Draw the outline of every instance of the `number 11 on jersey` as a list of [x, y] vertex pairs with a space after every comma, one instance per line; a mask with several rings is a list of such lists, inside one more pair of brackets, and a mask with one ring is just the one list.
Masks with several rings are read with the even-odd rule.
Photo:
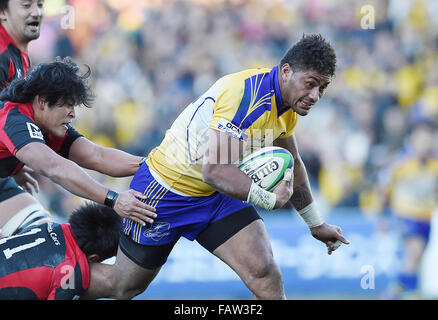
[[[6, 258], [7, 259], [11, 258], [13, 254], [36, 246], [40, 244], [45, 242], [47, 240], [44, 238], [37, 238], [32, 242], [18, 246], [14, 248], [6, 248], [3, 252]], [[0, 244], [3, 244], [10, 240], [14, 238], [35, 234], [41, 231], [41, 229], [37, 228], [35, 228], [25, 233], [5, 238], [0, 239]]]

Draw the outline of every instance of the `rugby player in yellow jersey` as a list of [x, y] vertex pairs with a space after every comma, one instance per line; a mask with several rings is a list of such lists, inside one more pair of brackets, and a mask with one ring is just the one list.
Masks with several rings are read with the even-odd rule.
[[384, 294], [384, 298], [391, 299], [406, 299], [419, 298], [419, 276], [423, 255], [429, 242], [431, 227], [431, 217], [433, 212], [438, 206], [438, 155], [434, 146], [437, 132], [436, 125], [432, 122], [424, 121], [413, 126], [407, 145], [389, 167], [382, 176], [383, 180], [380, 195], [383, 196], [394, 219], [393, 224], [402, 238], [402, 265], [394, 282]]
[[[326, 244], [329, 254], [335, 249], [336, 240], [348, 244], [339, 227], [324, 223], [314, 204], [305, 167], [299, 155], [295, 138], [293, 134], [299, 116], [306, 116], [323, 94], [335, 72], [336, 56], [332, 46], [320, 35], [309, 35], [304, 37], [288, 51], [279, 65], [271, 69], [252, 69], [224, 76], [202, 95], [185, 108], [167, 132], [161, 144], [152, 152], [133, 178], [130, 187], [145, 194], [148, 199], [147, 203], [156, 208], [157, 217], [153, 224], [148, 224], [144, 227], [128, 219], [124, 221], [117, 258], [114, 265], [99, 265], [107, 280], [107, 287], [90, 284], [88, 298], [97, 297], [130, 298], [144, 291], [160, 270], [178, 239], [182, 236], [196, 241], [227, 264], [237, 273], [256, 298], [267, 299], [285, 299], [282, 277], [278, 266], [274, 260], [271, 247], [265, 227], [253, 204], [269, 210], [280, 208], [290, 200], [309, 226], [313, 236]], [[292, 154], [295, 162], [294, 171], [272, 193], [257, 186], [234, 165], [244, 154], [273, 143], [288, 149]]]

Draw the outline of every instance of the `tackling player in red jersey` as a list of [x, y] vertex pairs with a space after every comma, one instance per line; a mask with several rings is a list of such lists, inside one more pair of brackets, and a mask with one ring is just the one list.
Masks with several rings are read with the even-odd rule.
[[[20, 299], [24, 300], [33, 299], [46, 300], [71, 299], [79, 297], [88, 287], [91, 280], [97, 285], [106, 279], [96, 274], [96, 270], [90, 273], [90, 266], [106, 259], [116, 254], [121, 224], [119, 216], [111, 209], [101, 205], [89, 203], [75, 210], [69, 219], [69, 223], [56, 224], [44, 216], [31, 215], [35, 218], [15, 227], [11, 236], [0, 238], [0, 299]], [[8, 210], [8, 214], [12, 216], [11, 220], [22, 212], [19, 205], [12, 197], [0, 202], [0, 211]], [[15, 186], [4, 184], [0, 186], [0, 194]], [[24, 194], [37, 207], [38, 203], [30, 194]]]
[[[133, 175], [137, 169], [141, 158], [113, 149], [100, 147], [92, 143], [76, 132], [68, 124], [74, 117], [74, 105], [66, 106], [74, 102], [78, 104], [87, 102], [88, 98], [84, 81], [88, 74], [82, 78], [76, 74], [77, 66], [68, 68], [70, 78], [65, 78], [63, 84], [54, 85], [53, 81], [57, 81], [65, 75], [60, 68], [50, 70], [54, 72], [37, 79], [37, 88], [33, 87], [29, 90], [30, 84], [26, 79], [36, 77], [27, 77], [31, 64], [27, 51], [29, 42], [39, 37], [44, 11], [44, 0], [0, 0], [0, 88], [10, 92], [4, 99], [11, 101], [0, 104], [0, 180], [12, 180], [7, 176], [13, 176], [16, 182], [29, 192], [38, 191], [38, 182], [28, 174], [29, 167], [47, 176], [73, 193], [112, 207], [122, 216], [131, 218], [140, 223], [153, 221], [148, 216], [155, 216], [150, 210], [155, 211], [135, 198], [135, 192], [129, 191], [119, 194], [106, 188], [106, 198], [102, 186], [91, 179], [82, 172], [83, 182], [76, 183], [64, 175], [75, 174], [59, 162], [61, 157], [53, 157], [57, 153], [89, 169], [100, 168], [96, 170], [114, 176], [126, 176]], [[36, 141], [45, 143], [56, 152], [52, 153], [39, 144], [32, 144]], [[65, 123], [53, 123], [64, 117]], [[24, 152], [21, 148], [26, 149], [29, 157], [23, 156]], [[40, 107], [46, 108], [36, 110], [34, 102]], [[53, 64], [68, 66], [67, 62]], [[62, 177], [55, 172], [65, 171]], [[11, 89], [14, 82], [20, 84]], [[29, 137], [24, 137], [27, 129]], [[79, 159], [87, 154], [86, 159]], [[50, 96], [56, 98], [50, 101]], [[38, 159], [37, 155], [45, 159]], [[136, 194], [141, 198], [142, 194]]]
[[0, 177], [6, 177], [14, 174], [25, 164], [63, 187], [74, 194], [111, 207], [120, 215], [142, 224], [153, 221], [155, 209], [139, 200], [147, 198], [142, 193], [132, 190], [118, 193], [104, 186], [89, 176], [82, 168], [93, 170], [115, 177], [131, 176], [138, 170], [141, 158], [113, 148], [105, 148], [94, 143], [79, 134], [70, 125], [75, 116], [75, 107], [81, 105], [90, 106], [90, 93], [85, 81], [90, 76], [90, 70], [80, 76], [78, 66], [69, 59], [59, 59], [54, 62], [37, 65], [25, 78], [15, 80], [5, 89], [0, 94]]

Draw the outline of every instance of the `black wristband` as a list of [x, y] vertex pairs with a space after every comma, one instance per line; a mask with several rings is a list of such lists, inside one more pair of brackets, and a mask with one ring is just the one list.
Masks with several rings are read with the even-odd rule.
[[147, 158], [145, 157], [144, 156], [140, 162], [139, 161], [139, 166], [140, 166], [144, 163], [145, 163]]
[[104, 201], [104, 205], [105, 205], [113, 209], [116, 202], [118, 195], [118, 193], [110, 189], [109, 190], [106, 196]]

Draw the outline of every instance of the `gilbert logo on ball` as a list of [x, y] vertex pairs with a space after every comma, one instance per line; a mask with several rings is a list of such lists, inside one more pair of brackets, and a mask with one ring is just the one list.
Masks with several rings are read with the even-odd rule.
[[275, 188], [279, 182], [283, 179], [286, 169], [293, 167], [294, 163], [291, 153], [286, 149], [279, 147], [265, 147], [247, 156], [239, 163], [238, 168], [254, 181], [257, 185], [266, 190], [269, 191]]

